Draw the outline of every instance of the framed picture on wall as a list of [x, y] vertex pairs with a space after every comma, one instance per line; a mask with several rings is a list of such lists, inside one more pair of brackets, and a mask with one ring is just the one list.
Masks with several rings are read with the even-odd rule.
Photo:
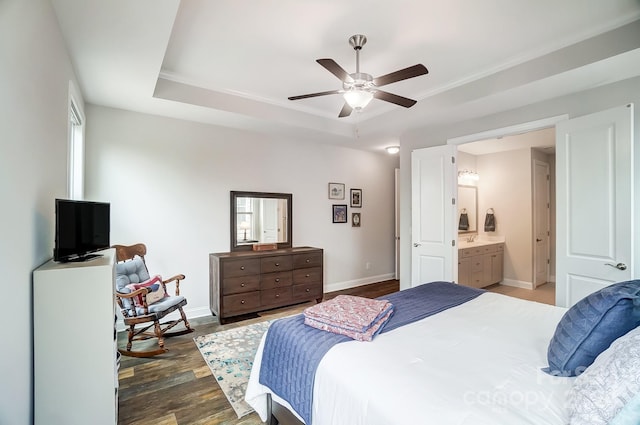
[[352, 213], [352, 218], [351, 223], [352, 221], [352, 227], [360, 227], [361, 225], [361, 213]]
[[342, 183], [329, 183], [328, 191], [329, 195], [329, 199], [337, 199], [341, 200], [345, 198], [345, 185]]
[[362, 190], [360, 189], [351, 189], [350, 192], [350, 206], [356, 208], [361, 208], [362, 206]]
[[347, 205], [334, 205], [336, 204], [332, 205], [332, 222], [335, 223], [347, 223]]

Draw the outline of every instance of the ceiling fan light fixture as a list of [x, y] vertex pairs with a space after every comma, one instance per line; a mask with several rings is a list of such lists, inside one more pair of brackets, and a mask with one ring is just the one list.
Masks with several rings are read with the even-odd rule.
[[359, 111], [366, 107], [373, 98], [374, 97], [372, 92], [364, 90], [352, 89], [353, 90], [346, 91], [343, 95], [345, 102], [351, 106], [354, 110]]

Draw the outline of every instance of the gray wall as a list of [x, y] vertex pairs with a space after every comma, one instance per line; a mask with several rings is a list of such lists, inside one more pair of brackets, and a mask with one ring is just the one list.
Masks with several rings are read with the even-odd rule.
[[[0, 267], [2, 271], [3, 315], [7, 319], [3, 334], [2, 357], [0, 364], [0, 424], [27, 424], [32, 422], [32, 309], [38, 309], [39, 305], [32, 305], [32, 270], [52, 257], [54, 238], [54, 198], [66, 197], [68, 97], [70, 80], [75, 81], [74, 73], [53, 11], [48, 0], [5, 0], [0, 3], [0, 192], [2, 196], [2, 219], [0, 223]], [[69, 316], [69, 328], [59, 332], [72, 332], [73, 319]], [[61, 310], [60, 314], [69, 314], [68, 310]]]
[[[188, 299], [187, 314], [192, 317], [209, 314], [209, 253], [229, 251], [229, 191], [234, 190], [293, 193], [293, 242], [295, 246], [316, 246], [324, 249], [326, 292], [392, 278], [394, 271], [394, 170], [398, 162], [398, 157], [300, 140], [291, 140], [197, 123], [90, 105], [86, 107], [87, 121], [87, 165], [86, 198], [111, 202], [112, 243], [126, 244], [144, 241], [149, 249], [148, 261], [152, 272], [164, 275], [183, 273], [188, 277], [180, 290]], [[332, 224], [331, 204], [349, 204], [349, 188], [363, 189], [363, 208], [349, 208], [348, 224]], [[328, 200], [328, 182], [345, 183], [346, 195], [344, 200]], [[362, 227], [351, 227], [351, 212], [362, 212]]]

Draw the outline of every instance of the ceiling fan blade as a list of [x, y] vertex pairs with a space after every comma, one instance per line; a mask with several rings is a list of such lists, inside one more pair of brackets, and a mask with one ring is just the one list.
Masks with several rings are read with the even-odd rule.
[[346, 117], [350, 115], [352, 113], [353, 109], [346, 101], [342, 109], [339, 114], [339, 118]]
[[326, 59], [317, 59], [316, 62], [318, 63], [342, 81], [345, 82], [353, 82], [353, 78], [339, 65], [332, 59], [324, 58]]
[[379, 87], [399, 81], [423, 75], [428, 73], [427, 69], [423, 64], [418, 64], [413, 66], [403, 69], [378, 77], [373, 80], [374, 85]]
[[287, 98], [290, 100], [298, 100], [308, 98], [321, 96], [341, 93], [341, 91], [339, 90], [334, 90], [330, 91], [320, 92], [308, 94], [289, 97]]
[[411, 99], [390, 93], [380, 90], [374, 91], [374, 97], [378, 99], [399, 105], [408, 108], [416, 104], [418, 101]]

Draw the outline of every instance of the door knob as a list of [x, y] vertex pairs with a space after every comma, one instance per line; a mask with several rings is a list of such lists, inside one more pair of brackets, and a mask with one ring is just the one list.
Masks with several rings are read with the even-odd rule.
[[605, 265], [610, 266], [616, 268], [620, 270], [626, 270], [627, 267], [626, 264], [622, 263], [618, 263], [614, 265], [614, 264], [609, 263], [605, 263]]
[[542, 239], [536, 238], [536, 242], [538, 242], [542, 241]]
[[422, 245], [419, 243], [414, 243], [413, 246], [416, 247], [418, 247]]

